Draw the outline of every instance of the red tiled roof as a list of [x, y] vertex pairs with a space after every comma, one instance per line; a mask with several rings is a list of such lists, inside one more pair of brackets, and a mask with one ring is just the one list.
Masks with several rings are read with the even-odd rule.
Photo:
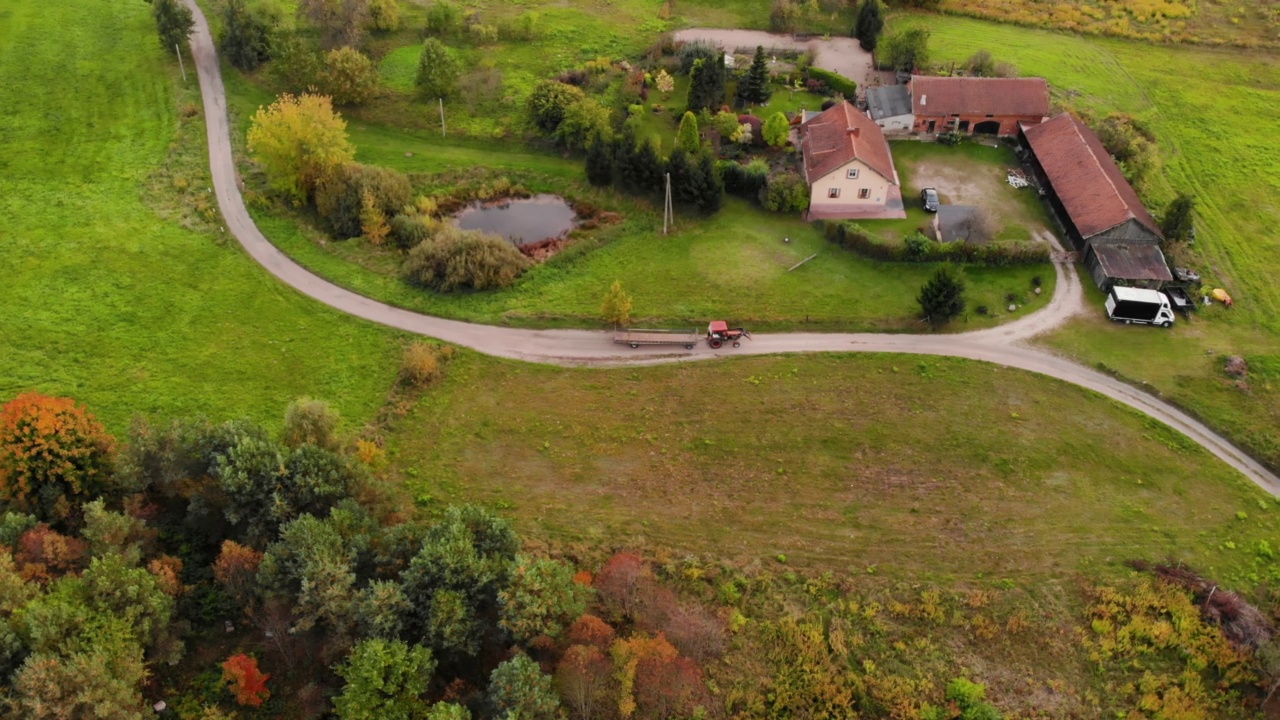
[[841, 102], [802, 124], [800, 128], [801, 142], [806, 180], [811, 183], [857, 159], [894, 184], [899, 183], [887, 142], [880, 127], [867, 116], [847, 102]]
[[1085, 239], [1126, 222], [1133, 218], [1159, 237], [1163, 237], [1160, 229], [1097, 136], [1070, 113], [1063, 113], [1046, 122], [1031, 126], [1023, 125], [1023, 133], [1056, 194], [1079, 233]]
[[1009, 116], [1046, 116], [1049, 111], [1049, 94], [1047, 82], [1041, 78], [998, 78], [913, 76], [911, 80], [913, 111], [916, 115], [943, 116], [951, 114]]

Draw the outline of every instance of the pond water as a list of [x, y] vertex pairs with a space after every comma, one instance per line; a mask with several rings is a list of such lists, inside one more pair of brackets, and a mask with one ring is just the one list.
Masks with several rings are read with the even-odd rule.
[[473, 229], [500, 235], [517, 245], [522, 245], [563, 236], [575, 227], [575, 212], [565, 200], [557, 195], [541, 194], [530, 198], [505, 200], [486, 203], [473, 203], [454, 216], [454, 221], [461, 229]]

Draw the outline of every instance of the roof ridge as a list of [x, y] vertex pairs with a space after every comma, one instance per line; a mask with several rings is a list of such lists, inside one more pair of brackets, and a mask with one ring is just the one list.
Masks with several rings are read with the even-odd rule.
[[1090, 157], [1109, 185], [1113, 194], [1119, 198], [1129, 219], [1137, 219], [1130, 204], [1118, 188], [1103, 164], [1097, 156], [1093, 146], [1087, 140], [1080, 131], [1081, 121], [1072, 114], [1066, 113], [1071, 121], [1072, 129], [1088, 150]]

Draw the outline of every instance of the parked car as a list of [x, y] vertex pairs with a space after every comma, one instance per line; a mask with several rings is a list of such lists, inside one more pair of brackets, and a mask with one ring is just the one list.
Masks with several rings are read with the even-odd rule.
[[926, 188], [921, 191], [921, 198], [924, 209], [928, 212], [937, 212], [940, 204], [939, 196], [935, 188]]

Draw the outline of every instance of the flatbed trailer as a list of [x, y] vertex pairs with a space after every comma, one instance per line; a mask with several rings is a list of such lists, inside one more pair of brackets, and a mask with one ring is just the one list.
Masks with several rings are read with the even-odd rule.
[[633, 348], [637, 348], [642, 345], [682, 345], [687, 349], [693, 349], [702, 336], [695, 327], [687, 330], [665, 329], [652, 329], [632, 328], [618, 330], [614, 333], [613, 342], [617, 344], [625, 344]]

